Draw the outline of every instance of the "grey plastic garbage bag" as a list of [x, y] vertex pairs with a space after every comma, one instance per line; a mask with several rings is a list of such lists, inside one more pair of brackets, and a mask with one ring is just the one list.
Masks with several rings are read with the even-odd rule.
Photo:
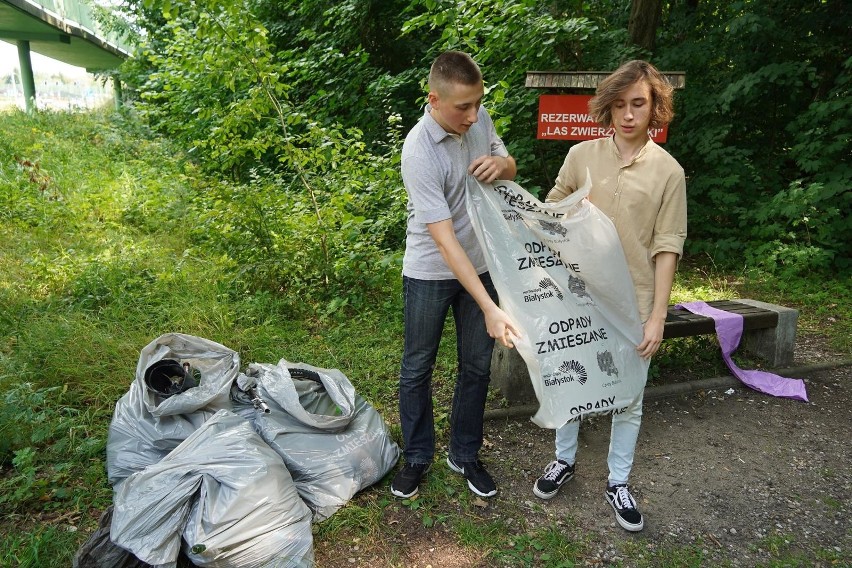
[[[114, 486], [130, 475], [158, 462], [194, 432], [219, 409], [230, 408], [230, 386], [239, 371], [240, 359], [236, 352], [222, 345], [206, 339], [182, 334], [170, 333], [161, 336], [150, 343], [141, 351], [133, 381], [129, 390], [117, 403], [109, 429], [107, 445], [107, 466], [109, 482]], [[200, 384], [168, 397], [163, 397], [145, 383], [146, 370], [165, 360], [187, 363], [199, 374]]]
[[359, 491], [377, 482], [394, 467], [399, 457], [399, 449], [379, 413], [357, 393], [348, 378], [338, 369], [323, 369], [300, 363], [289, 363], [283, 359], [276, 365], [251, 363], [245, 373], [256, 379], [259, 393], [271, 409], [268, 414], [246, 406], [237, 412], [253, 421], [256, 429], [267, 443], [280, 454], [292, 475], [301, 496], [314, 513], [314, 521], [320, 521], [330, 516]]
[[291, 477], [279, 456], [254, 431], [249, 422], [227, 410], [220, 410], [160, 462], [128, 477], [116, 490], [111, 534], [113, 541], [149, 564], [174, 565], [183, 540], [183, 552], [195, 565], [214, 568], [299, 568], [313, 565], [311, 513], [299, 497]]

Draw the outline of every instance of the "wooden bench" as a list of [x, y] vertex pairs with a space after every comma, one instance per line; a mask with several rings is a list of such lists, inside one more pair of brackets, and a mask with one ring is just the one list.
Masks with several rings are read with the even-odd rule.
[[[738, 349], [742, 349], [761, 359], [772, 369], [792, 365], [798, 310], [748, 299], [710, 301], [706, 303], [712, 307], [743, 315], [743, 335]], [[529, 379], [529, 374], [525, 363], [515, 349], [507, 349], [497, 342], [492, 356], [491, 371], [492, 386], [500, 391], [510, 404], [535, 402], [535, 394]], [[711, 334], [715, 334], [715, 325], [713, 319], [669, 306], [663, 339]]]
[[[678, 309], [673, 305], [669, 307], [664, 330], [664, 339], [709, 334], [715, 334], [715, 324], [712, 318], [694, 314], [686, 310]], [[744, 303], [738, 300], [718, 300], [706, 302], [709, 306], [744, 316], [743, 327], [744, 332], [759, 329], [776, 328], [778, 321], [778, 312]]]

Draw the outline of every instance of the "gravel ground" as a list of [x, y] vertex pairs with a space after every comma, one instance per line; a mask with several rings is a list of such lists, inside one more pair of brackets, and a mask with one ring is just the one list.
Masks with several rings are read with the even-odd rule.
[[544, 503], [532, 496], [531, 487], [543, 467], [552, 457], [552, 435], [523, 420], [508, 421], [488, 426], [494, 449], [488, 459], [502, 483], [502, 499], [511, 499], [507, 494], [526, 497], [530, 513], [545, 520], [570, 519], [576, 526], [593, 534], [597, 555], [586, 560], [588, 565], [633, 564], [622, 552], [626, 541], [639, 540], [651, 553], [662, 546], [700, 544], [705, 555], [705, 565], [755, 566], [768, 560], [770, 547], [785, 547], [806, 566], [820, 565], [820, 555], [827, 551], [840, 554], [852, 566], [852, 525], [848, 521], [852, 506], [852, 448], [849, 443], [852, 414], [852, 370], [848, 367], [814, 374], [807, 379], [810, 403], [768, 397], [744, 388], [705, 392], [647, 403], [631, 482], [647, 522], [644, 531], [633, 536], [617, 527], [610, 508], [603, 498], [608, 444], [609, 421], [604, 418], [582, 426], [576, 476], [556, 498]]

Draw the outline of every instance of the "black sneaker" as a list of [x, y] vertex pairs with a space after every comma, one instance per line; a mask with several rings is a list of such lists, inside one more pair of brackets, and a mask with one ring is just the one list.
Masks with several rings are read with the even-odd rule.
[[634, 532], [641, 531], [644, 526], [643, 516], [637, 509], [636, 502], [631, 494], [627, 485], [623, 484], [614, 486], [607, 486], [605, 494], [608, 501], [614, 510], [617, 521], [621, 527], [628, 531]]
[[574, 466], [569, 464], [563, 460], [557, 460], [549, 463], [546, 467], [542, 476], [534, 484], [533, 491], [536, 496], [542, 499], [550, 499], [557, 494], [563, 483], [571, 480], [574, 476], [575, 470]]
[[397, 473], [392, 482], [390, 488], [392, 494], [397, 497], [404, 498], [408, 498], [414, 496], [418, 491], [420, 482], [429, 468], [430, 464], [415, 464], [405, 463], [401, 470]]
[[480, 460], [476, 460], [472, 462], [455, 462], [452, 458], [448, 456], [447, 461], [448, 466], [454, 471], [461, 474], [467, 479], [469, 488], [476, 494], [482, 497], [489, 497], [494, 496], [497, 492], [496, 484], [491, 476], [486, 470]]

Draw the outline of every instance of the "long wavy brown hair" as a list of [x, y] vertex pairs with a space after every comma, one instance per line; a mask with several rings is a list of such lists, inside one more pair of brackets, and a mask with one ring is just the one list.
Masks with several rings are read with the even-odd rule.
[[626, 90], [639, 81], [645, 81], [650, 87], [652, 100], [651, 127], [661, 127], [671, 122], [674, 116], [673, 103], [673, 88], [665, 77], [649, 62], [641, 60], [633, 60], [623, 64], [614, 72], [602, 81], [597, 87], [595, 96], [590, 100], [588, 106], [590, 115], [599, 123], [608, 128], [612, 126], [611, 105]]

